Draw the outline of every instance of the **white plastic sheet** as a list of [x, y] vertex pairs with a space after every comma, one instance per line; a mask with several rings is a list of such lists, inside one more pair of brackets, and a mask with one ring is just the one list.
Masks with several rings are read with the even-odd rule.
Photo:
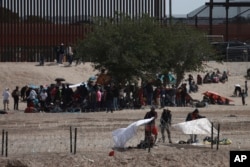
[[135, 136], [138, 126], [140, 126], [148, 123], [154, 119], [154, 117], [153, 117], [149, 119], [145, 119], [137, 121], [131, 124], [127, 127], [125, 128], [121, 128], [116, 130], [112, 132], [113, 139], [115, 144], [114, 147], [119, 148], [124, 148], [127, 141], [131, 139], [134, 135]]
[[86, 86], [86, 83], [82, 82], [81, 83], [73, 84], [75, 85], [70, 85], [69, 88], [73, 88], [84, 85]]
[[[173, 128], [180, 130], [185, 134], [198, 134], [211, 135], [211, 129], [212, 125], [208, 119], [206, 118], [200, 118], [202, 119], [198, 119], [190, 121], [180, 123], [172, 125]], [[213, 129], [213, 133], [217, 134], [217, 131], [214, 127]]]

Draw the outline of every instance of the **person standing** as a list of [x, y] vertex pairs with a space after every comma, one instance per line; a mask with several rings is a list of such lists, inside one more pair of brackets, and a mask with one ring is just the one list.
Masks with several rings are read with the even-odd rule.
[[119, 99], [119, 90], [117, 86], [115, 85], [114, 85], [112, 90], [113, 92], [113, 102], [114, 110], [118, 110], [119, 108], [118, 97]]
[[70, 66], [72, 64], [73, 58], [73, 49], [71, 45], [70, 44], [67, 48], [67, 58]]
[[187, 92], [186, 83], [185, 83], [181, 85], [181, 90], [180, 94], [181, 100], [181, 106], [184, 107], [186, 106], [186, 100]]
[[59, 64], [62, 64], [63, 62], [65, 51], [64, 45], [62, 42], [59, 48]]
[[[193, 112], [189, 113], [188, 114], [186, 118], [186, 121], [190, 121], [202, 118], [205, 118], [205, 116], [203, 116], [199, 115], [199, 110], [197, 109], [196, 108]], [[190, 142], [193, 143], [197, 142], [197, 135], [195, 134], [190, 134]]]
[[34, 107], [35, 106], [34, 102], [37, 98], [37, 94], [34, 88], [31, 88], [31, 92], [30, 90], [28, 97], [27, 95], [27, 107], [32, 107], [30, 106]]
[[193, 76], [190, 74], [189, 73], [188, 80], [189, 88], [189, 92], [190, 94], [192, 92], [192, 88], [190, 87], [192, 87], [192, 83], [194, 80]]
[[242, 101], [242, 105], [247, 105], [245, 104], [245, 100], [246, 94], [244, 88], [241, 92], [240, 97], [241, 95]]
[[39, 98], [40, 101], [41, 111], [45, 111], [46, 109], [46, 100], [48, 96], [48, 95], [45, 89], [42, 89], [42, 90], [39, 95], [40, 99]]
[[29, 89], [27, 85], [26, 85], [22, 87], [20, 93], [22, 102], [23, 101], [25, 101], [27, 96], [26, 97], [26, 93], [28, 90]]
[[168, 109], [163, 109], [163, 110], [160, 120], [160, 124], [161, 132], [163, 143], [165, 143], [165, 129], [167, 132], [169, 143], [172, 143], [171, 136], [170, 128], [172, 120], [172, 115], [170, 110]]
[[154, 91], [154, 98], [157, 109], [158, 108], [161, 106], [160, 100], [161, 102], [161, 90], [159, 85]]
[[113, 91], [110, 85], [108, 85], [106, 89], [106, 96], [105, 96], [107, 111], [106, 110], [107, 114], [110, 110], [112, 114], [114, 110], [114, 101], [113, 103], [114, 96]]
[[13, 90], [11, 96], [12, 94], [12, 96], [14, 100], [14, 110], [19, 110], [18, 107], [20, 93], [19, 88], [20, 87], [16, 86], [16, 89]]
[[3, 97], [3, 99], [4, 111], [9, 110], [9, 99], [11, 95], [9, 91], [9, 88], [6, 88], [2, 95]]
[[96, 103], [97, 101], [96, 106], [97, 104], [96, 108], [97, 106], [97, 111], [100, 111], [101, 109], [102, 95], [102, 93], [99, 87], [97, 87], [96, 92]]
[[146, 90], [147, 101], [147, 105], [152, 105], [153, 96], [153, 92], [154, 92], [152, 84], [149, 82], [148, 82], [145, 88]]
[[144, 117], [144, 119], [149, 119], [153, 117], [155, 118], [150, 122], [145, 125], [145, 141], [151, 140], [151, 134], [155, 135], [154, 136], [153, 144], [155, 144], [157, 139], [158, 132], [156, 127], [155, 124], [155, 120], [157, 119], [157, 115], [158, 116], [154, 106], [151, 106], [151, 110], [149, 112], [148, 111]]
[[161, 89], [161, 93], [160, 91], [161, 96], [160, 100], [161, 104], [161, 108], [164, 108], [165, 107], [166, 97], [166, 89], [162, 84]]

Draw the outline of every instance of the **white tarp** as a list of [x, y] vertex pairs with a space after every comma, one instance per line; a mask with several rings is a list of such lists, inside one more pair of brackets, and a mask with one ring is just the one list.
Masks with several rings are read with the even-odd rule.
[[149, 119], [145, 119], [137, 121], [131, 124], [127, 127], [125, 128], [121, 128], [114, 131], [112, 133], [113, 138], [115, 145], [114, 147], [119, 148], [124, 148], [127, 141], [133, 137], [136, 133], [137, 129], [137, 127], [145, 124], [148, 123], [154, 119], [154, 117], [153, 117]]
[[68, 86], [71, 88], [74, 88], [79, 86], [86, 85], [86, 83], [83, 82], [76, 84]]
[[[198, 134], [211, 135], [211, 129], [212, 125], [208, 119], [206, 118], [200, 118], [202, 119], [191, 120], [193, 121], [188, 121], [172, 125], [172, 127], [182, 131], [185, 134]], [[213, 129], [213, 133], [217, 134], [217, 131], [214, 127]]]

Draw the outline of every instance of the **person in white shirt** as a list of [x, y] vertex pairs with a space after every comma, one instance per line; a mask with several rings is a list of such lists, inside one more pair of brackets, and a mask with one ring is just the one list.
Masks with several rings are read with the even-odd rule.
[[47, 96], [48, 98], [48, 95], [45, 89], [44, 88], [40, 94], [40, 99], [41, 111], [45, 111], [45, 109], [46, 105], [45, 107]]
[[4, 110], [5, 111], [7, 107], [7, 110], [9, 110], [9, 100], [11, 96], [10, 91], [9, 93], [9, 88], [6, 88], [2, 95], [3, 96], [3, 100]]
[[34, 100], [37, 99], [37, 94], [35, 90], [33, 89], [31, 89], [31, 90], [28, 97], [27, 98], [27, 107], [32, 106], [36, 105], [34, 104]]

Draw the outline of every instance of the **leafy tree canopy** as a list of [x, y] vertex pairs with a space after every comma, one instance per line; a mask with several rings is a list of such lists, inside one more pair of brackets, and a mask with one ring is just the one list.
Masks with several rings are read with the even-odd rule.
[[192, 71], [202, 70], [202, 60], [211, 53], [211, 47], [208, 42], [204, 37], [204, 33], [198, 31], [188, 26], [176, 24], [177, 25], [168, 26], [161, 24], [156, 20], [145, 15], [141, 19], [136, 21], [129, 17], [124, 16], [119, 18], [118, 22], [103, 20], [98, 20], [93, 26], [93, 31], [83, 40], [78, 42], [77, 47], [77, 55], [83, 55], [85, 60], [87, 59], [93, 62], [95, 69], [99, 70], [103, 68], [107, 69], [109, 73], [117, 82], [132, 81], [136, 79], [150, 80], [155, 79], [157, 74], [172, 72], [177, 76], [177, 85], [184, 77], [185, 72]]

